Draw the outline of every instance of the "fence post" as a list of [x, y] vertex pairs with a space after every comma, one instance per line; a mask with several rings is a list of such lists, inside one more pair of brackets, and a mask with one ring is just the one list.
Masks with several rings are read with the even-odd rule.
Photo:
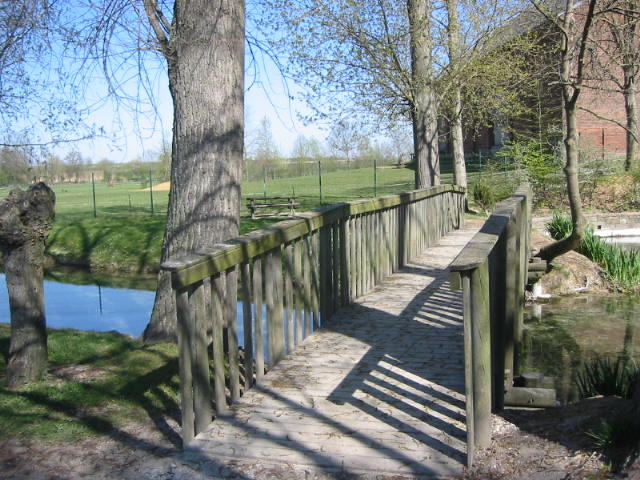
[[153, 193], [152, 176], [152, 172], [153, 171], [149, 170], [149, 183], [150, 199], [151, 215], [154, 215], [154, 204]]
[[93, 203], [93, 208], [94, 218], [97, 217], [96, 200], [95, 183], [94, 174], [92, 171], [91, 175], [92, 183]]
[[321, 206], [323, 203], [323, 195], [322, 176], [322, 171], [321, 162], [319, 159], [318, 164], [319, 186], [319, 200]]

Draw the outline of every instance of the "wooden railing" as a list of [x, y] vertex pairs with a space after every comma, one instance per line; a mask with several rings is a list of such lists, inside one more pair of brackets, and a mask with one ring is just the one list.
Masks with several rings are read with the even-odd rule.
[[512, 384], [516, 344], [521, 334], [525, 287], [530, 250], [531, 212], [531, 191], [528, 185], [523, 185], [513, 196], [497, 205], [492, 214], [481, 229], [460, 253], [451, 266], [453, 288], [463, 288], [464, 321], [468, 464], [472, 465], [475, 449], [489, 446], [491, 435], [491, 410], [503, 408], [505, 392]]
[[[242, 391], [261, 379], [267, 369], [273, 366], [341, 306], [368, 292], [384, 278], [400, 268], [451, 229], [459, 228], [464, 220], [465, 190], [459, 187], [443, 186], [371, 199], [326, 206], [272, 226], [235, 238], [205, 254], [194, 254], [164, 264], [162, 268], [171, 272], [177, 303], [183, 441], [186, 445], [212, 421], [212, 405], [217, 415], [225, 414], [229, 403], [237, 401]], [[238, 349], [238, 325], [243, 327], [244, 349]], [[242, 303], [242, 315], [236, 314], [239, 297]], [[210, 379], [210, 360], [213, 360], [213, 383]]]

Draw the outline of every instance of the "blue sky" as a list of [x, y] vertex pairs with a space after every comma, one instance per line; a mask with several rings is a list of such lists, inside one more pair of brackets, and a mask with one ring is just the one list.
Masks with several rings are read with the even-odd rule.
[[[116, 109], [111, 100], [101, 98], [100, 90], [104, 87], [103, 82], [97, 80], [92, 90], [95, 99], [88, 98], [88, 103], [99, 105], [98, 109], [87, 117], [87, 121], [104, 130], [105, 136], [98, 136], [93, 139], [53, 148], [52, 150], [62, 156], [67, 152], [74, 149], [79, 150], [83, 156], [96, 162], [104, 158], [118, 162], [130, 161], [137, 158], [148, 159], [158, 151], [164, 139], [170, 143], [171, 137], [172, 111], [171, 99], [168, 91], [166, 74], [158, 74], [155, 78], [154, 92], [157, 99], [157, 114], [124, 108]], [[297, 136], [302, 135], [324, 139], [327, 132], [318, 125], [304, 125], [298, 118], [299, 113], [308, 113], [306, 107], [299, 101], [290, 101], [287, 90], [295, 92], [300, 88], [290, 83], [285, 86], [279, 73], [273, 64], [267, 59], [262, 59], [258, 69], [248, 74], [247, 83], [248, 90], [245, 95], [245, 109], [246, 131], [249, 138], [258, 127], [263, 117], [267, 117], [270, 122], [274, 140], [282, 155], [289, 155]]]

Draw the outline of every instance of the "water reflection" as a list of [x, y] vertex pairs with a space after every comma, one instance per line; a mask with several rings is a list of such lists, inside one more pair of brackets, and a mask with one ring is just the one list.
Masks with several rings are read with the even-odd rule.
[[536, 371], [554, 377], [558, 400], [562, 403], [566, 403], [577, 400], [574, 382], [585, 361], [597, 355], [640, 359], [640, 336], [636, 333], [638, 329], [640, 309], [640, 297], [628, 295], [609, 295], [607, 296], [589, 296], [563, 297], [542, 305], [531, 306], [527, 309], [521, 354], [519, 361], [519, 372]]
[[[57, 270], [46, 272], [44, 285], [47, 326], [54, 328], [73, 328], [85, 330], [104, 331], [114, 330], [137, 337], [141, 335], [149, 320], [155, 293], [155, 277], [118, 277], [103, 275], [93, 275], [85, 271], [77, 270]], [[10, 322], [10, 317], [5, 275], [0, 273], [0, 322]]]

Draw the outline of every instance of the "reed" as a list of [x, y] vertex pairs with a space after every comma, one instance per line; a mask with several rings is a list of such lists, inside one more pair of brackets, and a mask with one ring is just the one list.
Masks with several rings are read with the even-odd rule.
[[[577, 251], [602, 266], [606, 274], [623, 290], [630, 290], [637, 289], [640, 285], [640, 251], [623, 249], [619, 245], [607, 243], [595, 234], [592, 228], [588, 228], [584, 238]], [[568, 216], [555, 213], [547, 228], [552, 237], [557, 240], [564, 238], [570, 234], [572, 230], [571, 220]]]

